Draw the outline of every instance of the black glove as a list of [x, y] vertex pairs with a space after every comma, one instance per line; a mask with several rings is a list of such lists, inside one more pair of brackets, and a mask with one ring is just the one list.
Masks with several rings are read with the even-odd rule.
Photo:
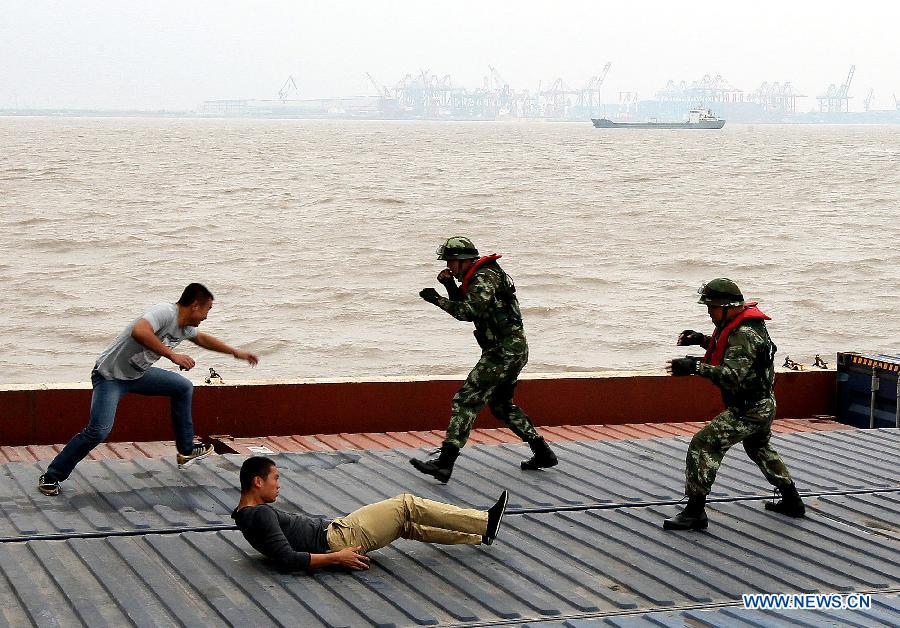
[[671, 360], [671, 373], [676, 376], [693, 375], [697, 373], [698, 371], [699, 364], [702, 358], [695, 356], [686, 356], [683, 358], [678, 358]]
[[419, 296], [426, 301], [437, 305], [438, 300], [440, 297], [439, 293], [433, 288], [425, 288], [420, 291]]
[[442, 279], [439, 274], [438, 280], [445, 288], [447, 290], [448, 296], [451, 301], [459, 301], [463, 300], [461, 289], [457, 285], [452, 276], [447, 277]]
[[704, 334], [691, 330], [683, 330], [679, 336], [676, 344], [679, 346], [686, 346], [695, 345], [702, 346], [705, 339]]

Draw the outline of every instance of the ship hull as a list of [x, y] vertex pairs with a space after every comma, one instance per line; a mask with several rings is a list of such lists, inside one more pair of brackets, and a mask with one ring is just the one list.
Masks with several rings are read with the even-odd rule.
[[623, 123], [615, 122], [607, 119], [592, 119], [593, 125], [597, 128], [629, 128], [652, 129], [722, 129], [725, 123], [725, 120], [713, 120], [694, 122], [681, 122], [683, 123], [672, 122]]
[[[240, 437], [408, 431], [443, 431], [447, 426], [447, 406], [462, 382], [458, 377], [429, 379], [383, 378], [379, 380], [285, 381], [215, 384], [197, 384], [193, 391], [194, 427], [196, 434]], [[708, 421], [722, 410], [719, 392], [701, 378], [671, 377], [660, 371], [642, 373], [568, 373], [553, 375], [528, 375], [519, 380], [515, 399], [534, 416], [541, 416], [541, 425], [576, 425]], [[0, 446], [47, 445], [66, 442], [83, 428], [93, 392], [89, 383], [71, 385], [0, 386]], [[775, 383], [779, 417], [805, 417], [834, 414], [836, 371], [779, 372]], [[118, 406], [115, 427], [107, 440], [111, 442], [165, 441], [172, 438], [168, 398], [126, 395]], [[479, 427], [503, 427], [485, 411], [479, 420]]]

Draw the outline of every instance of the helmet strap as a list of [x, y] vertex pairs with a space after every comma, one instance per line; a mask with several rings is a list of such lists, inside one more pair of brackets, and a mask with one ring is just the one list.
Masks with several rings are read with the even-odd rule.
[[727, 324], [728, 320], [728, 313], [729, 305], [721, 305], [721, 319], [717, 325], [717, 327], [723, 327]]

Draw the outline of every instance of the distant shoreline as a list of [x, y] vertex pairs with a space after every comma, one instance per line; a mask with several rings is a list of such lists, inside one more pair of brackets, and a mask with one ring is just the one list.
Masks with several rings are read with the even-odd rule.
[[139, 110], [97, 110], [75, 109], [0, 109], [0, 116], [5, 117], [81, 117], [85, 118], [106, 117], [135, 117], [158, 118], [194, 118], [205, 117], [195, 112], [189, 111], [173, 111], [161, 110], [157, 111]]
[[[188, 110], [101, 110], [79, 109], [0, 109], [0, 117], [14, 118], [27, 117], [56, 118], [129, 118], [174, 119], [235, 120], [286, 120], [309, 121], [357, 121], [380, 122], [498, 122], [506, 124], [561, 122], [580, 124], [591, 124], [590, 117], [583, 120], [535, 118], [500, 119], [428, 118], [398, 118], [371, 116], [324, 115], [320, 116], [255, 115], [251, 114], [231, 115], [212, 115]], [[728, 119], [729, 124], [783, 125], [788, 124], [819, 125], [891, 125], [900, 124], [900, 111], [885, 110], [878, 111], [825, 114], [814, 112], [793, 114], [789, 119]]]

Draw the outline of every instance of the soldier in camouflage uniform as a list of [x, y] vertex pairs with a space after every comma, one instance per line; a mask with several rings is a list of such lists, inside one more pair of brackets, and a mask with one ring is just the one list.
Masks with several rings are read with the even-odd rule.
[[[438, 259], [446, 261], [448, 267], [438, 275], [438, 281], [446, 287], [449, 298], [442, 297], [434, 288], [425, 288], [419, 293], [423, 299], [436, 305], [459, 320], [475, 322], [474, 335], [482, 350], [482, 356], [452, 400], [450, 423], [438, 457], [427, 461], [411, 459], [411, 463], [416, 469], [445, 483], [449, 480], [455, 461], [468, 438], [476, 417], [485, 405], [519, 437], [529, 444], [534, 456], [520, 464], [523, 470], [535, 470], [557, 465], [557, 458], [543, 438], [538, 434], [529, 417], [512, 402], [518, 376], [528, 361], [528, 348], [513, 281], [498, 265], [499, 254], [480, 257], [473, 243], [465, 236], [450, 237], [437, 251]], [[454, 280], [454, 276], [461, 282], [458, 287]]]
[[770, 319], [758, 309], [755, 302], [745, 302], [739, 287], [728, 278], [718, 278], [700, 287], [700, 303], [707, 305], [710, 317], [716, 326], [712, 338], [691, 330], [684, 330], [679, 336], [677, 345], [699, 345], [707, 350], [703, 358], [689, 356], [672, 360], [668, 369], [674, 375], [699, 375], [708, 379], [720, 388], [726, 409], [692, 438], [687, 455], [685, 492], [688, 498], [687, 507], [677, 515], [664, 521], [664, 528], [674, 530], [698, 530], [709, 526], [704, 506], [722, 459], [730, 447], [741, 441], [747, 454], [758, 466], [768, 481], [781, 493], [782, 499], [776, 503], [766, 503], [766, 509], [793, 517], [803, 517], [805, 510], [803, 503], [782, 460], [770, 444], [771, 426], [776, 410], [774, 394], [774, 356], [776, 348], [768, 334], [764, 321]]

